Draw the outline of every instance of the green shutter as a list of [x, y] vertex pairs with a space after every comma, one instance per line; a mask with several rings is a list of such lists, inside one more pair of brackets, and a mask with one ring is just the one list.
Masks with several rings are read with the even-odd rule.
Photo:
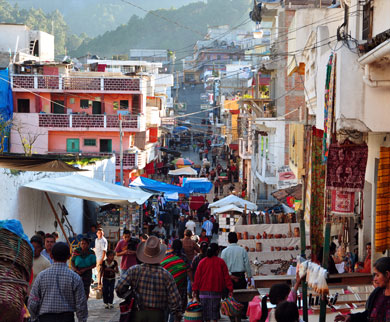
[[80, 150], [79, 139], [67, 139], [67, 152], [79, 152]]

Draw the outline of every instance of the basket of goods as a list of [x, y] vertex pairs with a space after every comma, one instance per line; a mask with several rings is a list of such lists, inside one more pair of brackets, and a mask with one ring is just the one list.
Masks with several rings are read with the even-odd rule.
[[201, 322], [202, 320], [202, 307], [200, 303], [196, 301], [193, 300], [188, 303], [187, 306], [186, 310], [184, 314], [184, 322]]
[[24, 305], [27, 294], [28, 287], [32, 271], [33, 255], [33, 249], [26, 236], [23, 231], [21, 223], [17, 220], [8, 220], [0, 221], [0, 308], [1, 321], [6, 322], [10, 322], [19, 321], [24, 311]]

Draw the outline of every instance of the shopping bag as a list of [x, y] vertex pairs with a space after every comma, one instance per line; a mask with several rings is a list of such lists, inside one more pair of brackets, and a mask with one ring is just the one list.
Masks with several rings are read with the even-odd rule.
[[200, 303], [195, 300], [191, 300], [187, 305], [186, 312], [185, 310], [184, 317], [184, 322], [202, 322], [202, 307]]
[[243, 309], [243, 305], [235, 300], [234, 298], [230, 296], [224, 300], [221, 301], [221, 314], [228, 316], [237, 316], [241, 314], [241, 310]]

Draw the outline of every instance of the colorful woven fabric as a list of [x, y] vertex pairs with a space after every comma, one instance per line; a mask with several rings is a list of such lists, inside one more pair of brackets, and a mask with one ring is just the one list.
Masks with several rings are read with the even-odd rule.
[[354, 207], [355, 193], [353, 192], [346, 192], [334, 190], [332, 190], [331, 193], [331, 213], [334, 215], [353, 215], [354, 213]]
[[330, 145], [327, 166], [327, 180], [326, 184], [328, 189], [333, 190], [338, 190], [346, 192], [358, 192], [364, 189], [365, 174], [368, 154], [368, 148], [366, 144], [354, 144], [349, 142], [343, 144], [335, 143]]
[[187, 282], [187, 267], [184, 261], [179, 257], [172, 253], [170, 253], [164, 258], [160, 264], [161, 264], [161, 266], [167, 270], [172, 274], [179, 289], [184, 286]]
[[228, 298], [222, 301], [221, 304], [221, 313], [224, 315], [230, 316], [231, 317], [240, 315], [243, 305], [235, 300], [233, 297], [228, 297]]
[[326, 163], [328, 156], [328, 152], [332, 136], [333, 130], [333, 117], [334, 111], [335, 91], [336, 69], [336, 54], [332, 53], [329, 58], [327, 69], [325, 88], [324, 116], [323, 146], [322, 157], [323, 163]]
[[310, 243], [312, 251], [312, 255], [315, 256], [320, 248], [323, 244], [323, 231], [325, 198], [325, 166], [322, 162], [322, 145], [323, 131], [313, 127], [311, 151], [311, 181], [310, 185], [311, 189], [310, 208]]
[[376, 252], [382, 252], [390, 248], [390, 148], [381, 147], [380, 152], [380, 156], [378, 172], [377, 188], [376, 209], [375, 243], [375, 248]]

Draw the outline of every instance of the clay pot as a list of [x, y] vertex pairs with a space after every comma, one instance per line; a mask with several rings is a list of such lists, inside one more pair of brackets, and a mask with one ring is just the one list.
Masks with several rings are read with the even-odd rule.
[[262, 243], [258, 242], [256, 244], [256, 250], [257, 252], [261, 252], [262, 250]]
[[243, 238], [244, 240], [248, 240], [248, 232], [243, 232]]
[[290, 251], [294, 250], [294, 246], [290, 246], [289, 249]]
[[237, 239], [240, 240], [242, 239], [242, 234], [239, 232], [237, 232]]
[[289, 249], [287, 247], [283, 247], [282, 249], [283, 251], [287, 251]]
[[261, 234], [259, 232], [256, 237], [256, 239], [261, 239]]
[[250, 251], [251, 252], [255, 252], [256, 251], [255, 248], [250, 248], [249, 252]]
[[281, 251], [281, 247], [275, 247], [276, 251]]
[[283, 236], [280, 234], [275, 234], [275, 238], [279, 239], [280, 238]]
[[300, 235], [300, 231], [299, 227], [295, 227], [294, 230], [294, 237], [298, 237], [299, 239]]
[[263, 239], [267, 239], [267, 234], [264, 230], [263, 235]]
[[249, 239], [253, 240], [254, 238], [255, 240], [255, 236], [253, 235], [249, 235]]
[[274, 251], [275, 250], [274, 246], [269, 247], [271, 248], [271, 251]]
[[288, 235], [284, 234], [283, 233], [282, 238], [287, 238], [287, 236]]
[[268, 237], [270, 239], [274, 238], [274, 235], [273, 234], [269, 234]]

